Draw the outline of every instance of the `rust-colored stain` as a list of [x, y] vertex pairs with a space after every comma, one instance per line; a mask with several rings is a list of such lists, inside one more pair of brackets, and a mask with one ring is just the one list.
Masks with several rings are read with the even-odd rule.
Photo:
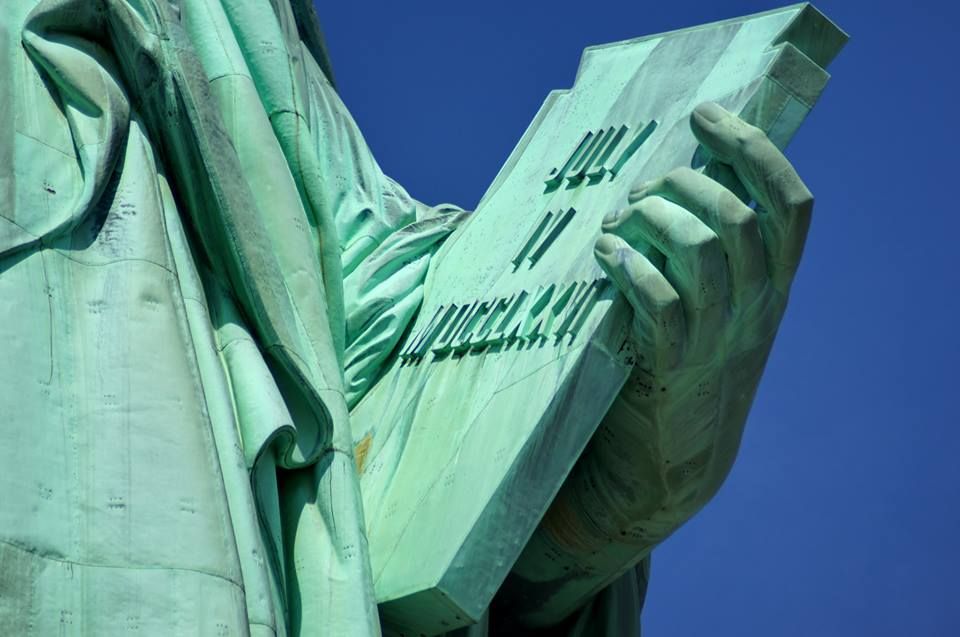
[[368, 433], [355, 447], [355, 460], [358, 473], [362, 473], [364, 468], [366, 459], [372, 442], [372, 434]]
[[568, 552], [579, 555], [586, 555], [595, 550], [597, 542], [597, 531], [588, 529], [581, 511], [560, 494], [553, 502], [542, 520], [542, 527], [554, 543]]

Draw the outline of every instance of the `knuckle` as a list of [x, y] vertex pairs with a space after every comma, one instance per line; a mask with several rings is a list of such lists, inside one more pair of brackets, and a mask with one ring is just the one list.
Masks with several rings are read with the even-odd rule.
[[717, 205], [720, 210], [730, 215], [737, 214], [744, 208], [748, 208], [732, 191], [726, 188], [722, 188], [717, 198]]
[[672, 315], [676, 309], [680, 306], [680, 296], [673, 288], [669, 288], [652, 295], [650, 300], [651, 306], [657, 314], [663, 316]]
[[789, 208], [797, 213], [807, 215], [812, 212], [814, 204], [814, 195], [804, 186], [788, 197], [785, 203]]
[[704, 226], [692, 231], [688, 240], [687, 249], [692, 253], [704, 257], [710, 256], [711, 254], [720, 250], [720, 246], [719, 237], [707, 227]]
[[657, 314], [663, 314], [668, 313], [680, 303], [680, 297], [676, 290], [658, 273], [650, 273], [643, 276], [638, 282], [638, 287], [642, 290], [651, 311]]
[[727, 224], [737, 226], [747, 222], [755, 217], [755, 213], [732, 192], [724, 187], [717, 196], [717, 209], [722, 221]]
[[758, 227], [758, 221], [756, 213], [746, 206], [740, 206], [732, 208], [724, 214], [723, 222], [733, 231], [739, 233], [744, 233], [751, 232]]
[[723, 270], [724, 252], [719, 237], [707, 228], [705, 232], [692, 236], [684, 250], [686, 254], [685, 260], [692, 272], [701, 277], [708, 273], [711, 278], [714, 273]]

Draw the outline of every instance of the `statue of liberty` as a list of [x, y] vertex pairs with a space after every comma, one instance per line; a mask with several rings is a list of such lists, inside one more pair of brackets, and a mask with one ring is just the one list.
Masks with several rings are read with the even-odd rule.
[[[419, 309], [431, 259], [470, 214], [452, 205], [423, 205], [382, 172], [337, 93], [318, 20], [307, 0], [12, 0], [0, 21], [4, 126], [0, 140], [0, 345], [0, 627], [4, 634], [380, 635], [400, 632], [378, 614], [351, 425], [351, 411], [377, 382]], [[599, 435], [585, 448], [483, 620], [459, 634], [635, 635], [649, 572], [649, 552], [713, 496], [732, 465], [745, 421], [801, 255], [814, 200], [793, 169], [764, 133], [711, 102], [693, 110], [688, 131], [741, 182], [757, 209], [708, 174], [682, 167], [636, 188], [622, 211], [609, 210], [595, 252], [600, 266], [633, 309], [631, 342], [641, 361], [600, 426], [631, 441], [629, 463]], [[523, 585], [546, 544], [560, 557], [592, 566], [544, 591]], [[641, 537], [621, 538], [597, 521], [622, 519], [645, 529]], [[650, 396], [636, 387], [663, 382], [680, 389]], [[689, 458], [682, 473], [668, 468], [670, 458]], [[714, 387], [709, 400], [689, 388]]]

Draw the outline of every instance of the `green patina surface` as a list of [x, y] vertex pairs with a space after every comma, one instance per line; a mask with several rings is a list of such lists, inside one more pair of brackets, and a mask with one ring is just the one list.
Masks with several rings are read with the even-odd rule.
[[250, 635], [502, 634], [543, 629], [566, 635], [635, 633], [645, 589], [649, 551], [706, 503], [728, 472], [802, 252], [813, 197], [777, 148], [784, 148], [821, 93], [845, 35], [808, 4], [586, 50], [573, 88], [551, 94], [474, 213], [421, 204], [380, 170], [334, 87], [317, 19], [305, 1], [14, 0], [0, 19], [0, 102], [11, 125], [0, 130], [0, 504], [0, 628], [4, 634], [171, 634]]
[[[354, 439], [365, 444], [361, 482], [376, 592], [383, 614], [414, 632], [434, 632], [451, 623], [479, 619], [512, 568], [514, 589], [527, 599], [530, 622], [549, 624], [631, 567], [689, 512], [689, 504], [660, 517], [645, 512], [605, 529], [602, 521], [580, 531], [606, 543], [602, 556], [570, 555], [572, 541], [531, 535], [640, 358], [644, 368], [659, 354], [629, 347], [630, 307], [593, 254], [604, 215], [625, 205], [632, 189], [683, 166], [700, 167], [707, 158], [690, 130], [689, 115], [698, 104], [715, 101], [762, 129], [776, 146], [785, 147], [829, 79], [823, 68], [844, 39], [820, 13], [803, 5], [759, 15], [586, 50], [573, 89], [552, 93], [474, 213], [443, 246], [429, 272], [422, 309], [396, 360], [353, 412]], [[717, 332], [698, 339], [682, 364], [698, 369], [671, 375], [672, 427], [710, 430], [722, 409], [739, 410], [743, 405], [716, 405], [718, 395], [729, 330], [744, 334], [765, 329], [779, 298], [755, 313], [744, 308], [735, 319], [696, 327]], [[715, 439], [709, 434], [676, 442], [675, 459], [704, 461], [697, 492], [722, 478], [731, 448], [715, 454]], [[655, 439], [656, 423], [633, 418], [623, 432], [606, 425], [589, 451], [596, 456], [604, 443], [634, 462], [646, 455], [638, 446]], [[706, 277], [697, 268], [676, 267], [669, 279], [674, 287], [710, 286], [707, 294], [720, 296], [722, 264], [710, 263]], [[731, 342], [743, 377], [759, 376], [769, 342], [764, 337]], [[671, 250], [642, 232], [623, 234], [654, 261]], [[701, 224], [676, 229], [679, 243], [697, 242]], [[609, 495], [596, 492], [608, 478], [593, 480], [582, 500], [606, 501]], [[567, 517], [586, 517], [591, 506], [578, 501]], [[650, 437], [635, 436], [643, 425], [650, 428]]]

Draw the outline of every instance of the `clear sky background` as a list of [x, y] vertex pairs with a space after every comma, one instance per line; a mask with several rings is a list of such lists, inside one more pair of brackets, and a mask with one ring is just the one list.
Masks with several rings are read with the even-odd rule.
[[[823, 0], [816, 5], [853, 37], [831, 68], [832, 82], [787, 152], [817, 198], [814, 222], [791, 301], [748, 424], [740, 459], [718, 497], [655, 552], [644, 623], [644, 637], [779, 635], [960, 635], [960, 424], [957, 381], [960, 213], [958, 199], [957, 26], [960, 12], [952, 2]], [[525, 0], [472, 2], [406, 1], [318, 1], [340, 91], [384, 170], [424, 202], [474, 206], [551, 89], [570, 87], [583, 47], [781, 7], [777, 2], [726, 0], [613, 1]]]

